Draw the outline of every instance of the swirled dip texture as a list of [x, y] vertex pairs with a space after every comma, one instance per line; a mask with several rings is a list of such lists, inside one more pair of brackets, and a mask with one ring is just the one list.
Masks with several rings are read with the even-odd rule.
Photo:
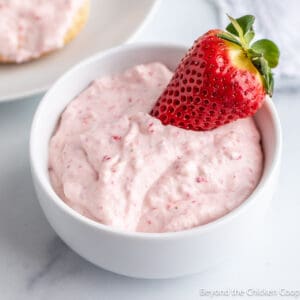
[[23, 62], [33, 58], [39, 57], [43, 54], [59, 48], [63, 47], [64, 43], [64, 38], [68, 30], [71, 28], [73, 19], [75, 15], [84, 3], [84, 0], [0, 0], [0, 56], [5, 58], [10, 61]]
[[146, 65], [139, 65], [119, 75], [104, 77], [96, 80], [74, 100], [70, 103], [62, 114], [57, 128], [50, 142], [49, 169], [52, 184], [58, 195], [70, 206], [81, 214], [104, 224], [128, 231], [157, 232], [178, 231], [205, 224], [222, 216], [241, 204], [251, 193], [260, 179], [263, 163], [263, 158], [259, 133], [252, 118], [240, 120], [211, 131], [202, 132], [190, 131], [171, 126], [163, 126], [160, 121], [152, 117], [148, 113], [172, 76], [171, 72], [159, 62]]

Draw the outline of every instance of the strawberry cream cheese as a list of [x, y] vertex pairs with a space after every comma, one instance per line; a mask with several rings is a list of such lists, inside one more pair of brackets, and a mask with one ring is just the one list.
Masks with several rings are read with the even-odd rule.
[[64, 46], [64, 38], [67, 32], [71, 28], [74, 16], [84, 3], [84, 0], [0, 0], [0, 56], [12, 61], [20, 63], [30, 59], [39, 57], [43, 54]]
[[83, 215], [94, 220], [126, 231], [157, 232], [180, 231], [210, 222], [226, 214], [241, 204], [254, 190], [260, 178], [263, 165], [263, 155], [260, 143], [260, 135], [252, 118], [242, 119], [210, 131], [191, 131], [168, 125], [164, 126], [160, 121], [149, 114], [157, 99], [172, 77], [172, 73], [161, 63], [152, 63], [147, 65], [140, 65], [126, 71], [122, 74], [97, 79], [92, 84], [67, 106], [51, 139], [49, 149], [49, 171], [52, 184], [58, 195], [71, 207]]

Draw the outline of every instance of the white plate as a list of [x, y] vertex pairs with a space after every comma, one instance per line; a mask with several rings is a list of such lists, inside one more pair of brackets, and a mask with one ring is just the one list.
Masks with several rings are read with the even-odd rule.
[[53, 82], [72, 66], [84, 58], [104, 49], [115, 46], [125, 41], [138, 30], [141, 25], [145, 23], [157, 5], [158, 1], [152, 0], [91, 0], [91, 8], [90, 17], [84, 29], [75, 40], [61, 50], [35, 61], [20, 65], [0, 65], [0, 102], [17, 100], [38, 94], [46, 91]]

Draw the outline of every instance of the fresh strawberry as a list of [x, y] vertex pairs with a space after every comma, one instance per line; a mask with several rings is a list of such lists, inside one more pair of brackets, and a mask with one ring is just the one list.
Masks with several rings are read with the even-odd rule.
[[254, 36], [253, 26], [254, 16], [247, 15], [237, 19], [230, 18], [231, 22], [227, 27], [227, 31], [217, 30], [210, 30], [196, 41], [183, 58], [175, 71], [174, 75], [152, 110], [151, 115], [161, 120], [164, 125], [171, 124], [185, 129], [200, 130], [210, 130], [238, 119], [252, 116], [261, 106], [267, 94], [272, 95], [273, 87], [273, 76], [270, 70], [278, 65], [279, 51], [277, 47], [272, 41], [263, 39], [250, 44]]

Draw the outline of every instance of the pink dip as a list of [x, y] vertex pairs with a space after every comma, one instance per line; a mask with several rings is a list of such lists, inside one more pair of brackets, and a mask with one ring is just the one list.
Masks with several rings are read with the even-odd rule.
[[252, 118], [240, 120], [212, 131], [204, 132], [187, 131], [173, 126], [163, 126], [160, 121], [152, 117], [148, 113], [172, 76], [171, 72], [161, 63], [152, 63], [147, 65], [139, 65], [119, 75], [104, 77], [96, 80], [74, 100], [68, 105], [50, 142], [49, 171], [53, 186], [58, 195], [71, 207], [83, 215], [96, 221], [127, 231], [156, 232], [179, 231], [210, 222], [226, 214], [241, 204], [252, 193], [260, 178], [263, 165], [263, 156], [260, 144], [260, 135]]
[[0, 0], [0, 56], [20, 63], [30, 59], [38, 57], [47, 52], [63, 47], [64, 43], [64, 38], [67, 32], [71, 28], [74, 16], [84, 3], [84, 0]]

